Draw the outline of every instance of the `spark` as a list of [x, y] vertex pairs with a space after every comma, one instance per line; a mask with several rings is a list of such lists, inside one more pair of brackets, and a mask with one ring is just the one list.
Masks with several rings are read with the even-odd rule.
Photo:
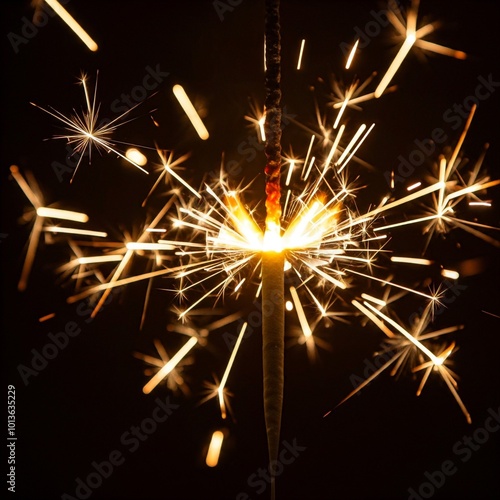
[[227, 365], [226, 369], [224, 373], [217, 391], [221, 413], [222, 418], [225, 419], [227, 415], [226, 408], [225, 395], [224, 391], [230, 371], [232, 367], [237, 353], [244, 336], [247, 326], [247, 321], [242, 326], [236, 342]]
[[181, 85], [177, 84], [172, 88], [173, 92], [179, 103], [188, 117], [190, 121], [197, 133], [201, 140], [206, 140], [209, 138], [209, 134], [198, 113], [186, 93], [184, 89]]
[[52, 313], [45, 315], [41, 317], [40, 317], [38, 321], [41, 323], [49, 320], [55, 317], [56, 315], [56, 313]]
[[56, 226], [46, 226], [43, 230], [48, 232], [52, 232], [58, 234], [70, 234], [90, 236], [99, 237], [103, 238], [108, 236], [106, 232], [90, 230], [86, 230], [75, 228]]
[[345, 67], [345, 69], [349, 69], [351, 65], [353, 60], [359, 43], [359, 39], [357, 39], [354, 45], [349, 54]]
[[446, 269], [442, 269], [441, 274], [443, 277], [448, 278], [455, 280], [457, 280], [460, 276], [460, 274], [456, 271]]
[[83, 265], [94, 264], [98, 264], [106, 262], [118, 262], [122, 260], [123, 256], [121, 255], [97, 255], [99, 256], [83, 257], [79, 257], [77, 260], [78, 264]]
[[418, 187], [420, 187], [422, 183], [419, 181], [407, 187], [407, 191], [411, 191], [417, 188]]
[[166, 243], [158, 242], [160, 243], [137, 242], [128, 242], [125, 247], [129, 250], [139, 251], [142, 250], [172, 250], [176, 248], [174, 246]]
[[126, 158], [132, 162], [133, 163], [138, 165], [142, 167], [146, 165], [147, 163], [147, 157], [136, 148], [130, 148], [126, 150], [125, 154]]
[[366, 124], [362, 124], [358, 129], [355, 134], [351, 140], [345, 148], [342, 154], [338, 160], [337, 159], [336, 165], [338, 166], [342, 165], [343, 161], [347, 158], [350, 152], [354, 145], [366, 128]]
[[312, 335], [312, 331], [307, 320], [306, 315], [304, 311], [295, 287], [290, 287], [290, 291], [293, 301], [305, 339], [307, 340]]
[[29, 278], [35, 259], [38, 245], [43, 232], [49, 232], [73, 234], [102, 237], [106, 236], [106, 233], [81, 229], [50, 226], [46, 226], [47, 219], [57, 219], [85, 223], [89, 220], [88, 216], [84, 213], [52, 208], [44, 206], [43, 194], [35, 192], [40, 191], [32, 174], [26, 174], [29, 181], [24, 178], [16, 165], [11, 165], [10, 170], [12, 176], [34, 208], [34, 215], [33, 228], [30, 236], [26, 255], [18, 284], [18, 289], [23, 292], [27, 287]]
[[386, 302], [385, 301], [372, 296], [371, 295], [366, 293], [362, 293], [361, 296], [364, 299], [379, 305], [382, 307], [386, 306]]
[[399, 68], [405, 58], [409, 52], [416, 40], [416, 37], [414, 32], [408, 30], [405, 40], [399, 51], [376, 89], [374, 93], [375, 97], [379, 98], [383, 93]]
[[266, 120], [265, 113], [258, 121], [259, 128], [260, 132], [260, 136], [263, 143], [264, 142], [266, 141], [265, 126], [265, 118]]
[[302, 59], [305, 43], [305, 39], [302, 39], [300, 49], [297, 65], [297, 70], [299, 70], [301, 69], [301, 65]]
[[412, 0], [411, 6], [408, 11], [406, 22], [406, 27], [398, 18], [394, 11], [389, 10], [387, 14], [389, 20], [404, 39], [404, 41], [394, 59], [375, 90], [375, 97], [379, 98], [384, 92], [406, 57], [409, 53], [412, 47], [416, 46], [422, 49], [463, 60], [467, 57], [464, 52], [447, 48], [437, 44], [422, 39], [424, 37], [435, 30], [436, 24], [427, 24], [417, 29], [417, 21], [419, 0]]
[[224, 435], [222, 431], [216, 430], [212, 435], [212, 436], [207, 454], [206, 461], [206, 465], [210, 467], [215, 467], [218, 463], [220, 453], [223, 441]]
[[[69, 304], [93, 295], [95, 317], [113, 288], [148, 280], [144, 312], [154, 279], [162, 276], [170, 278], [169, 285], [180, 299], [174, 311], [183, 323], [167, 329], [191, 337], [170, 360], [160, 341], [155, 344], [161, 359], [143, 355], [136, 355], [158, 369], [142, 390], [147, 394], [172, 374], [194, 347], [205, 343], [209, 332], [242, 316], [231, 315], [203, 328], [193, 326], [191, 317], [213, 307], [227, 296], [251, 296], [246, 291], [254, 286], [256, 298], [262, 292], [262, 261], [267, 252], [282, 253], [283, 273], [297, 282], [288, 289], [291, 300], [284, 302], [288, 311], [295, 309], [304, 341], [308, 348], [315, 343], [313, 332], [320, 321], [331, 324], [331, 319], [348, 322], [344, 317], [349, 314], [374, 323], [395, 347], [395, 355], [357, 390], [391, 365], [394, 373], [407, 364], [414, 372], [424, 371], [417, 395], [421, 392], [431, 373], [436, 372], [441, 376], [469, 421], [470, 417], [456, 390], [456, 377], [447, 366], [456, 344], [434, 347], [431, 340], [462, 328], [458, 326], [425, 333], [434, 309], [443, 295], [397, 284], [391, 275], [383, 280], [374, 269], [381, 266], [378, 256], [386, 250], [389, 229], [424, 222], [429, 235], [465, 225], [473, 235], [481, 225], [457, 219], [454, 210], [459, 202], [467, 201], [468, 206], [492, 206], [489, 202], [480, 199], [477, 194], [500, 183], [479, 176], [482, 156], [468, 177], [460, 174], [461, 162], [460, 151], [475, 110], [474, 106], [456, 146], [449, 157], [440, 157], [437, 174], [429, 186], [425, 178], [407, 187], [409, 194], [399, 199], [387, 196], [363, 209], [356, 196], [361, 187], [357, 178], [352, 180], [349, 166], [353, 158], [363, 165], [368, 165], [354, 156], [375, 126], [362, 123], [353, 135], [342, 122], [348, 108], [360, 109], [358, 104], [396, 89], [388, 86], [413, 46], [457, 57], [461, 54], [421, 39], [435, 29], [433, 24], [417, 28], [417, 3], [413, 2], [405, 25], [393, 13], [388, 16], [405, 40], [374, 93], [367, 90], [376, 73], [361, 84], [356, 80], [348, 87], [334, 83], [334, 102], [329, 104], [329, 111], [338, 110], [334, 119], [317, 111], [319, 128], [316, 132], [306, 128], [311, 135], [305, 158], [285, 158], [289, 163], [285, 181], [286, 197], [282, 213], [279, 195], [267, 219], [262, 217], [262, 204], [249, 201], [249, 186], [235, 185], [222, 171], [218, 181], [198, 187], [193, 185], [181, 176], [177, 168], [189, 155], [174, 159], [174, 153], [156, 148], [161, 161], [160, 173], [143, 204], [147, 203], [163, 179], [171, 186], [170, 199], [136, 238], [127, 237], [116, 247], [110, 244], [102, 256], [87, 256], [71, 247], [76, 255], [63, 270], [79, 280], [94, 275], [98, 280], [68, 299]], [[123, 155], [112, 148], [111, 135], [118, 125], [117, 119], [105, 126], [97, 127], [96, 90], [91, 97], [82, 76], [87, 110], [68, 118], [52, 108], [47, 112], [63, 123], [69, 133], [60, 137], [76, 144], [76, 151], [82, 154], [93, 146], [114, 152], [139, 168], [147, 163], [147, 158], [128, 151]], [[72, 212], [47, 207], [16, 169], [11, 169], [13, 176], [35, 209], [35, 225], [28, 252], [32, 261], [39, 236], [44, 231], [105, 237], [106, 233], [44, 225], [44, 216], [86, 223]], [[397, 288], [397, 297], [412, 293], [429, 301], [419, 321], [407, 329], [389, 309], [395, 297], [388, 295]], [[222, 418], [227, 419], [228, 405], [226, 384], [247, 327], [244, 322], [221, 381], [211, 395], [217, 396]], [[210, 135], [181, 85], [175, 85], [172, 90], [202, 140]], [[421, 204], [432, 199], [431, 210], [415, 219], [394, 222], [388, 219], [417, 201]], [[435, 262], [424, 258], [392, 256], [390, 262], [427, 266]], [[265, 114], [255, 110], [255, 117], [246, 117], [255, 126], [261, 141], [266, 141], [264, 130]], [[130, 276], [131, 261], [149, 256], [147, 272]], [[75, 266], [97, 265], [118, 262], [111, 274]], [[442, 278], [459, 279], [459, 272], [441, 267]], [[348, 57], [346, 69], [350, 67], [358, 45], [358, 39]], [[332, 305], [340, 303], [354, 306], [347, 313]], [[300, 70], [305, 41], [302, 40], [297, 69]], [[379, 285], [384, 287], [383, 293], [366, 293]], [[217, 456], [224, 436], [220, 432], [218, 448]], [[184, 188], [191, 196], [183, 198]], [[390, 186], [394, 188], [393, 171]], [[155, 241], [159, 232], [163, 239]], [[156, 226], [168, 225], [168, 230]]]
[[[457, 391], [456, 375], [445, 365], [455, 346], [454, 341], [436, 355], [422, 343], [461, 329], [464, 327], [459, 325], [425, 333], [424, 332], [428, 325], [432, 314], [432, 303], [427, 306], [411, 332], [367, 302], [363, 304], [353, 300], [354, 305], [363, 312], [387, 335], [391, 337], [392, 346], [391, 351], [397, 351], [390, 359], [338, 404], [341, 404], [358, 392], [377, 377], [392, 364], [394, 364], [391, 374], [395, 375], [405, 362], [413, 363], [412, 372], [426, 370], [417, 391], [419, 396], [432, 370], [437, 372], [445, 382], [469, 424], [471, 423], [471, 417]], [[430, 359], [426, 362], [421, 361], [421, 356], [411, 356], [416, 351]], [[392, 333], [391, 326], [397, 333]]]
[[428, 235], [426, 247], [434, 233], [445, 234], [453, 228], [460, 228], [495, 246], [500, 248], [500, 242], [473, 227], [480, 227], [486, 229], [494, 229], [494, 228], [458, 218], [455, 214], [456, 207], [471, 195], [480, 203], [475, 194], [500, 184], [500, 180], [489, 180], [488, 176], [478, 179], [479, 171], [486, 153], [487, 146], [474, 166], [467, 182], [464, 181], [464, 176], [459, 173], [460, 165], [466, 163], [458, 161], [459, 155], [472, 121], [477, 105], [473, 105], [457, 143], [448, 158], [441, 154], [437, 168], [437, 175], [432, 179], [436, 181], [432, 185], [417, 192], [421, 192], [427, 189], [433, 193], [432, 203], [426, 206], [424, 216], [410, 219], [400, 222], [389, 224], [375, 228], [376, 232], [426, 222], [422, 232]]
[[143, 392], [148, 395], [178, 364], [198, 342], [198, 339], [195, 337], [191, 337], [177, 353], [154, 375], [144, 387]]
[[84, 223], [88, 221], [88, 217], [86, 214], [72, 211], [51, 208], [45, 207], [38, 207], [36, 211], [37, 216], [44, 217], [53, 218]]
[[45, 0], [46, 2], [54, 11], [73, 31], [84, 43], [92, 52], [98, 51], [98, 46], [96, 43], [80, 25], [68, 12], [57, 0]]
[[399, 256], [391, 256], [391, 260], [392, 262], [401, 263], [406, 263], [410, 264], [423, 265], [427, 266], [432, 264], [434, 262], [430, 260], [422, 258], [405, 257]]

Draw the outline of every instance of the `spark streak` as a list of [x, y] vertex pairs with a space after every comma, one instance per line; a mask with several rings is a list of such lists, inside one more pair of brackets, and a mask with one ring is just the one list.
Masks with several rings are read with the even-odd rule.
[[198, 342], [198, 339], [195, 337], [191, 337], [177, 353], [156, 373], [144, 387], [143, 392], [148, 395], [178, 364], [189, 352]]
[[215, 467], [218, 463], [220, 453], [224, 436], [223, 432], [219, 431], [215, 431], [212, 436], [211, 440], [207, 454], [206, 461], [207, 466], [211, 467]]
[[221, 412], [222, 418], [225, 419], [227, 415], [225, 402], [224, 395], [224, 389], [231, 369], [242, 340], [244, 336], [247, 326], [247, 322], [245, 322], [242, 327], [239, 334], [228, 363], [225, 371], [222, 378], [219, 386], [217, 390]]
[[179, 103], [188, 117], [200, 138], [203, 140], [209, 139], [209, 134], [198, 113], [186, 93], [184, 89], [181, 85], [176, 84], [173, 88], [173, 92]]
[[302, 59], [305, 43], [305, 39], [302, 39], [300, 49], [297, 66], [297, 70], [299, 70], [301, 69], [301, 65]]
[[94, 52], [98, 50], [98, 46], [95, 42], [79, 24], [60, 3], [56, 0], [45, 0], [46, 2], [61, 18], [74, 32], [84, 43], [90, 50]]

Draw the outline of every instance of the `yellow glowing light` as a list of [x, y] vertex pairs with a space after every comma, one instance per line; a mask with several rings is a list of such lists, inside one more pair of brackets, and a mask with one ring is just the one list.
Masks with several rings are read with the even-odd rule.
[[372, 296], [366, 293], [362, 293], [361, 296], [363, 298], [374, 303], [383, 307], [386, 306], [386, 302], [382, 300]]
[[362, 124], [358, 129], [353, 137], [349, 143], [344, 150], [342, 154], [338, 160], [337, 159], [336, 165], [340, 166], [348, 155], [350, 151], [353, 147], [354, 145], [366, 128], [366, 124]]
[[294, 286], [290, 287], [290, 291], [292, 298], [297, 314], [304, 336], [307, 340], [312, 335], [312, 331], [310, 327], [308, 322], [297, 292]]
[[387, 327], [383, 321], [382, 321], [368, 309], [362, 304], [356, 300], [352, 300], [352, 304], [362, 312], [367, 317], [375, 323], [381, 330], [383, 332], [390, 338], [394, 338], [395, 336], [393, 332]]
[[400, 325], [390, 318], [375, 308], [369, 303], [365, 302], [364, 305], [370, 309], [377, 315], [384, 319], [386, 323], [390, 324], [394, 328], [400, 333], [404, 336], [412, 343], [422, 352], [428, 356], [431, 361], [435, 364], [439, 364], [438, 358], [424, 345], [416, 338], [412, 335]]
[[416, 40], [415, 32], [408, 32], [404, 42], [396, 56], [376, 89], [374, 94], [377, 99], [383, 94], [385, 90], [397, 71], [400, 66], [414, 44]]
[[345, 124], [342, 124], [338, 132], [334, 142], [326, 160], [324, 165], [324, 169], [322, 173], [322, 177], [332, 160], [334, 155], [336, 152], [341, 138], [345, 129]]
[[282, 247], [287, 249], [304, 248], [311, 246], [319, 245], [324, 235], [334, 227], [337, 223], [337, 208], [329, 209], [319, 200], [315, 200], [298, 214], [285, 232], [282, 238]]
[[285, 306], [286, 310], [288, 311], [292, 311], [293, 309], [293, 304], [290, 300], [286, 301]]
[[42, 203], [41, 201], [31, 188], [20, 172], [18, 167], [15, 165], [10, 166], [10, 171], [13, 177], [32, 205], [36, 208], [40, 207]]
[[173, 88], [173, 92], [178, 101], [191, 122], [196, 131], [201, 139], [204, 140], [208, 139], [209, 134], [199, 115], [193, 105], [182, 86], [176, 83]]
[[442, 269], [441, 271], [441, 275], [444, 277], [449, 278], [455, 280], [459, 278], [460, 276], [460, 274], [456, 271], [446, 269]]
[[486, 202], [482, 201], [483, 202], [469, 202], [469, 206], [483, 206], [490, 207], [492, 206], [490, 202]]
[[53, 9], [55, 13], [59, 15], [61, 18], [74, 32], [85, 44], [90, 50], [94, 52], [98, 50], [98, 46], [96, 43], [86, 32], [79, 24], [68, 12], [57, 0], [45, 0], [48, 5]]
[[265, 126], [265, 122], [266, 118], [265, 113], [258, 121], [259, 128], [261, 137], [261, 139], [264, 143], [266, 141]]
[[283, 240], [280, 235], [280, 229], [278, 225], [271, 221], [267, 221], [267, 228], [264, 234], [262, 245], [262, 251], [271, 251], [279, 253], [283, 250]]
[[143, 392], [148, 395], [178, 364], [197, 343], [198, 339], [195, 337], [191, 337], [188, 341], [150, 380], [144, 387]]
[[311, 138], [308, 148], [306, 156], [304, 161], [302, 175], [301, 173], [301, 178], [304, 179], [304, 176], [305, 170], [308, 164], [308, 159], [310, 155], [314, 141], [315, 137], [316, 136], [312, 135]]
[[109, 262], [118, 262], [122, 260], [123, 256], [121, 255], [100, 255], [102, 256], [81, 257], [77, 259], [79, 265], [93, 264]]
[[147, 164], [147, 160], [146, 156], [137, 149], [135, 148], [130, 148], [126, 151], [125, 155], [127, 159], [136, 164], [140, 166], [144, 166]]
[[[368, 130], [367, 130], [353, 149], [348, 157], [343, 162], [339, 160], [336, 164], [339, 168], [337, 172], [338, 173], [340, 173], [348, 163], [363, 143], [374, 127], [376, 123], [373, 123]], [[355, 139], [357, 139], [357, 134], [353, 140], [349, 145], [350, 148], [351, 144], [355, 142]]]
[[[239, 246], [243, 248], [258, 250], [263, 248], [263, 238], [262, 231], [250, 216], [245, 208], [237, 196], [235, 194], [226, 196], [226, 205], [229, 210], [228, 216], [236, 229], [236, 232], [225, 231], [220, 233], [218, 238], [221, 244]], [[211, 194], [219, 199], [212, 190]]]
[[56, 313], [51, 313], [41, 317], [40, 317], [38, 321], [41, 323], [42, 322], [44, 322], [53, 318], [56, 316]]
[[88, 221], [88, 217], [86, 214], [77, 212], [58, 209], [45, 207], [40, 207], [36, 209], [37, 216], [59, 219], [84, 223]]
[[105, 232], [79, 229], [64, 227], [50, 226], [43, 229], [47, 232], [59, 233], [64, 234], [71, 234], [87, 236], [102, 237], [106, 237], [107, 233]]
[[224, 389], [227, 382], [228, 377], [233, 364], [237, 353], [244, 336], [247, 327], [247, 323], [245, 322], [242, 327], [237, 340], [234, 348], [232, 352], [228, 363], [220, 384], [217, 391], [218, 395], [222, 418], [225, 419], [227, 415], [225, 402], [224, 397]]
[[298, 60], [297, 66], [297, 70], [299, 70], [301, 69], [301, 65], [302, 59], [305, 43], [305, 39], [302, 39], [301, 44]]
[[430, 265], [434, 262], [432, 261], [427, 259], [419, 258], [408, 257], [392, 256], [391, 259], [392, 262], [400, 263], [404, 263], [420, 265]]
[[346, 94], [345, 98], [341, 106], [333, 126], [333, 130], [337, 128], [342, 116], [353, 93], [354, 93], [355, 87], [353, 84], [348, 90]]
[[351, 65], [354, 58], [355, 53], [357, 49], [359, 43], [359, 39], [357, 39], [348, 57], [346, 64], [345, 69], [349, 69]]
[[421, 182], [419, 182], [421, 181], [417, 182], [407, 187], [407, 191], [411, 191], [421, 186]]
[[290, 183], [291, 179], [295, 165], [295, 160], [290, 160], [290, 163], [286, 179], [285, 184], [287, 187]]
[[420, 39], [415, 40], [415, 45], [423, 49], [431, 51], [440, 54], [456, 58], [457, 59], [464, 60], [467, 58], [467, 54], [462, 51], [449, 48], [435, 43]]
[[207, 454], [206, 461], [206, 465], [210, 467], [215, 467], [218, 463], [219, 458], [224, 436], [223, 432], [219, 431], [215, 431], [212, 436], [211, 440]]
[[128, 242], [125, 247], [129, 250], [172, 250], [176, 248], [175, 246], [169, 244], [163, 243], [159, 243], [137, 242]]
[[[371, 93], [365, 94], [360, 96], [351, 98], [347, 104], [352, 105], [367, 101], [375, 98], [375, 93], [373, 92]], [[394, 85], [384, 90], [384, 94], [385, 94], [396, 91], [398, 86]], [[344, 102], [345, 101], [340, 101], [342, 102], [337, 102], [333, 104], [333, 109], [337, 109], [343, 106]]]

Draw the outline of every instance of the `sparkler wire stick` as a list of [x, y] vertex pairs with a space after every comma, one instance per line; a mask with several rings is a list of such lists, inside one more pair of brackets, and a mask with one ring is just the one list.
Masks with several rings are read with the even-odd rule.
[[[265, 41], [266, 71], [265, 78], [266, 98], [265, 102], [266, 114], [265, 126], [266, 140], [265, 152], [267, 160], [265, 171], [266, 177], [266, 212], [265, 249], [262, 256], [262, 306], [263, 324], [262, 328], [263, 356], [264, 412], [268, 444], [269, 464], [276, 463], [278, 457], [284, 381], [284, 256], [279, 246], [281, 210], [280, 201], [281, 127], [280, 50], [279, 0], [266, 0], [265, 29]], [[275, 474], [271, 467], [271, 499], [275, 499]]]

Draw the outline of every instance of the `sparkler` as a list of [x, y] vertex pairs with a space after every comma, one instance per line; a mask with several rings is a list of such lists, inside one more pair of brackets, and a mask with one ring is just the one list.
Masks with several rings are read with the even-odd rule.
[[[355, 82], [343, 93], [337, 88], [333, 108], [339, 110], [332, 125], [322, 124], [322, 133], [313, 133], [304, 159], [290, 158], [284, 187], [280, 179], [281, 157], [280, 130], [280, 62], [278, 1], [269, 0], [267, 4], [266, 33], [266, 112], [257, 122], [260, 127], [265, 116], [266, 166], [266, 216], [263, 224], [259, 223], [258, 203], [245, 204], [247, 189], [234, 188], [221, 176], [217, 185], [206, 185], [200, 190], [190, 184], [174, 168], [186, 159], [187, 155], [177, 158], [158, 148], [162, 171], [145, 200], [144, 205], [165, 177], [177, 185], [168, 201], [149, 224], [145, 225], [136, 239], [120, 242], [113, 250], [102, 255], [84, 255], [73, 241], [68, 242], [75, 255], [60, 271], [73, 273], [78, 281], [88, 272], [99, 282], [78, 291], [67, 301], [71, 303], [92, 295], [96, 300], [92, 318], [98, 313], [113, 288], [163, 276], [174, 278], [178, 283], [177, 294], [181, 299], [194, 290], [200, 295], [178, 310], [181, 332], [189, 337], [171, 358], [159, 340], [154, 343], [160, 358], [138, 353], [134, 354], [156, 369], [142, 390], [148, 394], [166, 380], [170, 389], [185, 388], [180, 369], [189, 354], [205, 342], [190, 324], [190, 317], [205, 300], [216, 301], [229, 291], [236, 296], [253, 285], [257, 288], [254, 296], [262, 298], [264, 387], [265, 414], [270, 463], [278, 457], [283, 385], [285, 308], [295, 310], [308, 352], [314, 344], [314, 325], [301, 298], [305, 295], [319, 318], [342, 318], [343, 312], [331, 308], [335, 297], [340, 296], [387, 336], [396, 353], [381, 369], [345, 398], [349, 398], [391, 365], [395, 375], [408, 365], [413, 372], [424, 372], [417, 394], [421, 393], [432, 372], [439, 374], [470, 423], [470, 415], [457, 392], [457, 376], [446, 366], [456, 346], [453, 342], [437, 347], [429, 341], [462, 328], [458, 326], [428, 332], [433, 310], [441, 295], [401, 285], [375, 272], [378, 257], [384, 255], [388, 229], [425, 222], [428, 241], [436, 233], [445, 233], [451, 227], [460, 227], [497, 246], [498, 242], [475, 229], [480, 224], [467, 222], [454, 216], [454, 207], [468, 199], [470, 206], [490, 206], [477, 194], [500, 183], [479, 175], [483, 157], [477, 162], [467, 180], [459, 173], [461, 149], [474, 114], [472, 109], [461, 137], [451, 155], [440, 159], [437, 176], [428, 183], [423, 180], [409, 186], [407, 195], [399, 199], [385, 198], [361, 212], [354, 201], [358, 185], [349, 180], [349, 164], [375, 126], [364, 124], [352, 131], [342, 120], [349, 108], [357, 108], [357, 104], [396, 89], [388, 86], [401, 63], [413, 46], [460, 57], [459, 52], [450, 53], [420, 38], [434, 29], [434, 24], [417, 29], [416, 1], [404, 26], [393, 13], [390, 20], [405, 36], [403, 47], [374, 93], [361, 95], [375, 75], [362, 84]], [[90, 152], [92, 147], [112, 152], [144, 171], [141, 157], [134, 153], [120, 153], [111, 137], [123, 115], [105, 125], [99, 125], [95, 91], [92, 97], [83, 76], [86, 110], [69, 118], [53, 108], [42, 109], [66, 125], [67, 134], [56, 136], [76, 145], [77, 153]], [[41, 232], [81, 234], [104, 238], [107, 233], [45, 224], [45, 219], [61, 219], [81, 223], [88, 222], [86, 215], [44, 206], [42, 199], [21, 175], [16, 167], [11, 168], [12, 175], [35, 209], [34, 226], [19, 286], [25, 289]], [[429, 301], [417, 324], [406, 327], [389, 312], [389, 289], [414, 294]], [[243, 323], [222, 378], [212, 393], [218, 400], [222, 418], [227, 418], [227, 383], [247, 326]], [[380, 221], [398, 209], [432, 198], [431, 215], [389, 224]], [[127, 274], [137, 253], [151, 257], [152, 267], [148, 272], [133, 276]], [[364, 291], [351, 299], [360, 282], [381, 284], [387, 288], [382, 298]], [[207, 465], [217, 465], [223, 434], [213, 435]], [[423, 266], [433, 265], [431, 259], [393, 256], [390, 261]], [[117, 265], [108, 277], [96, 270], [99, 265]], [[442, 269], [442, 277], [458, 278], [457, 271]], [[162, 257], [165, 252], [175, 265], [165, 266]], [[356, 44], [348, 58], [347, 69], [351, 65], [356, 51]], [[209, 137], [204, 126], [197, 131], [202, 139]], [[197, 203], [182, 199], [182, 189]], [[293, 179], [300, 176], [301, 188], [297, 189]], [[192, 114], [193, 125], [203, 123]], [[303, 40], [298, 65], [300, 69], [304, 44]], [[315, 144], [315, 137], [323, 138], [323, 144]], [[285, 276], [294, 286], [285, 286]], [[170, 214], [172, 207], [178, 211], [175, 217]], [[177, 85], [173, 92], [182, 95]]]

